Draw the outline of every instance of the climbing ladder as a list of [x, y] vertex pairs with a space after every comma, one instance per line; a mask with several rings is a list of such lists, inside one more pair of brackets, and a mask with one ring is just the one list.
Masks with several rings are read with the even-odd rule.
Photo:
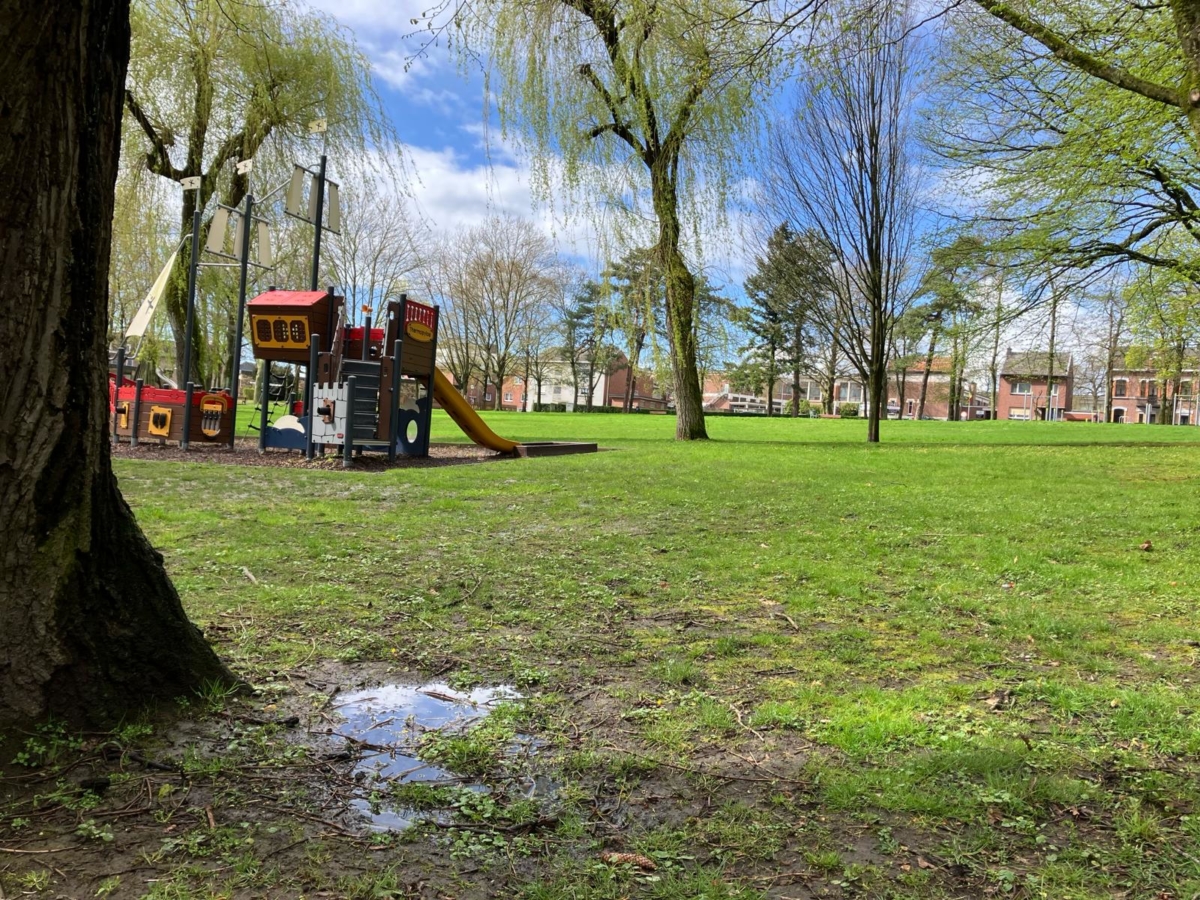
[[343, 359], [341, 366], [341, 380], [344, 384], [352, 375], [355, 379], [354, 405], [348, 421], [354, 443], [375, 443], [379, 419], [379, 406], [381, 371], [380, 361], [368, 361]]

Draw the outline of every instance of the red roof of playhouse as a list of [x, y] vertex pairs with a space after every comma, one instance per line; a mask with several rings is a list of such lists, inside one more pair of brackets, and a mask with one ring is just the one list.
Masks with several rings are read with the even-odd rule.
[[250, 300], [248, 305], [269, 306], [287, 306], [291, 307], [315, 305], [329, 296], [329, 291], [305, 291], [275, 290], [265, 292]]

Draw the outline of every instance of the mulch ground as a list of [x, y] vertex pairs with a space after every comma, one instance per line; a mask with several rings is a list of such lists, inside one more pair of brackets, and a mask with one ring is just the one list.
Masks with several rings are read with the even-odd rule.
[[[226, 445], [193, 443], [187, 452], [175, 444], [140, 441], [138, 447], [131, 447], [126, 441], [113, 446], [113, 457], [148, 460], [196, 462], [252, 466], [263, 466], [339, 470], [343, 470], [343, 460], [340, 452], [316, 457], [310, 462], [298, 451], [270, 450], [260, 454], [255, 438], [239, 438], [232, 449]], [[355, 457], [353, 469], [359, 471], [381, 471], [394, 468], [418, 468], [468, 464], [510, 458], [473, 444], [431, 444], [428, 458], [397, 457], [394, 463], [389, 463], [385, 454], [367, 453]]]

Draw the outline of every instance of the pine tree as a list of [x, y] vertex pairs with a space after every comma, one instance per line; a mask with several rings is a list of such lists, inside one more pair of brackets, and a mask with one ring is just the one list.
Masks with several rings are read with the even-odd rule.
[[780, 372], [789, 372], [792, 378], [791, 416], [799, 416], [799, 382], [812, 342], [810, 324], [812, 303], [828, 289], [827, 266], [818, 241], [813, 236], [797, 234], [786, 222], [776, 228], [768, 240], [765, 253], [757, 258], [754, 272], [743, 285], [751, 303], [747, 328], [753, 338], [747, 348], [764, 367], [767, 381], [768, 415], [772, 414], [772, 390]]

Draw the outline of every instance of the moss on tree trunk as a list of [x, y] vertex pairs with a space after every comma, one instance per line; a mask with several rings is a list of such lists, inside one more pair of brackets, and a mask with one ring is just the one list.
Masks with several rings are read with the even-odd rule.
[[703, 408], [703, 398], [698, 375], [694, 321], [695, 314], [695, 280], [679, 250], [680, 230], [673, 164], [658, 162], [651, 170], [653, 203], [659, 224], [659, 239], [657, 249], [665, 280], [667, 322], [676, 406], [676, 440], [707, 439]]
[[236, 682], [186, 616], [158, 555], [147, 542], [119, 491], [110, 464], [107, 423], [107, 277], [123, 86], [130, 44], [128, 0], [0, 0], [0, 37], [10, 52], [0, 99], [0, 166], [8, 187], [0, 196], [0, 380], [5, 387], [0, 425], [0, 679], [0, 722], [20, 722], [51, 714], [80, 722], [105, 722], [157, 700], [186, 694], [207, 681]]

